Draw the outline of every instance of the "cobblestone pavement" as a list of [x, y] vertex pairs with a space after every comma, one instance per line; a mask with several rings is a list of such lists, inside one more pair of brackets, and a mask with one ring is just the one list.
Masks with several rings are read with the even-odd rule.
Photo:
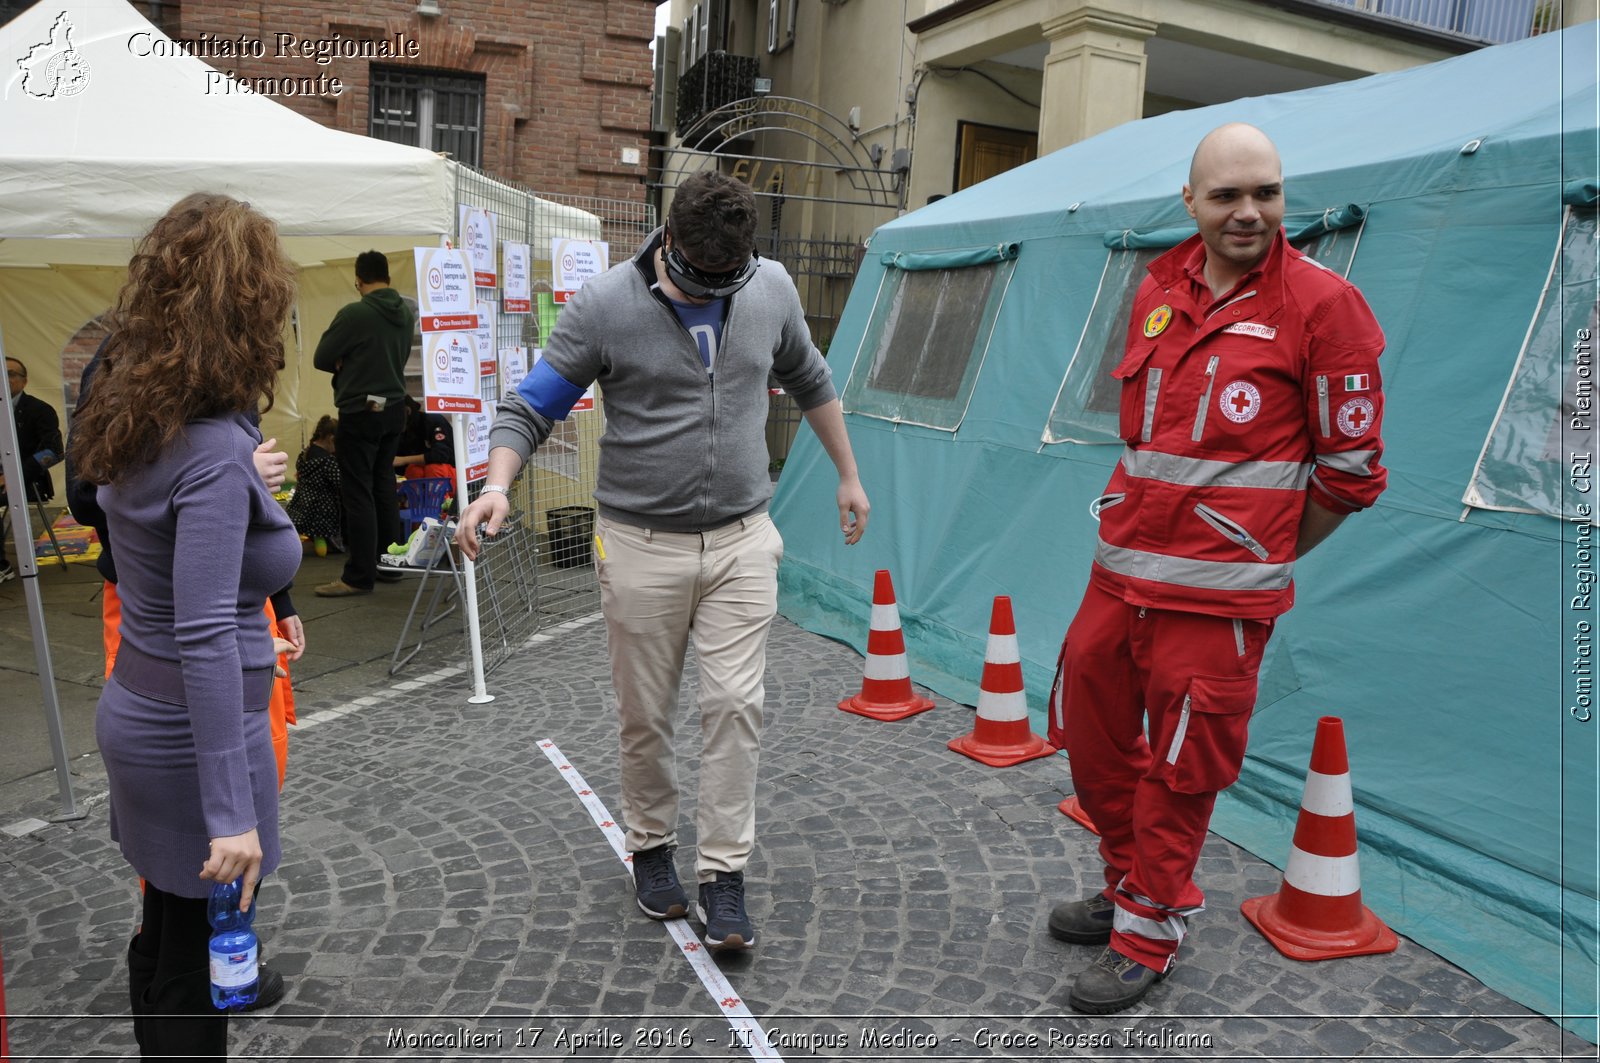
[[[466, 705], [467, 682], [459, 667], [377, 686], [355, 699], [303, 696], [284, 797], [284, 864], [264, 891], [258, 923], [270, 961], [289, 977], [288, 997], [272, 1010], [231, 1020], [236, 1058], [746, 1059], [724, 1009], [743, 1004], [786, 1059], [1540, 1059], [1595, 1058], [1595, 1049], [1406, 940], [1396, 954], [1305, 965], [1280, 957], [1240, 916], [1241, 900], [1277, 889], [1278, 872], [1215, 836], [1205, 845], [1199, 878], [1209, 897], [1178, 968], [1134, 1012], [1099, 1019], [1075, 1015], [1064, 1003], [1071, 979], [1095, 951], [1051, 941], [1044, 928], [1050, 902], [1083, 893], [1098, 877], [1093, 838], [1055, 810], [1069, 781], [1060, 757], [996, 771], [948, 751], [945, 742], [971, 728], [972, 711], [939, 699], [936, 710], [891, 725], [837, 712], [836, 701], [860, 688], [861, 660], [853, 651], [779, 621], [772, 636], [757, 852], [749, 869], [750, 905], [762, 938], [756, 952], [716, 961], [732, 997], [708, 993], [669, 930], [635, 910], [627, 869], [539, 742], [553, 741], [608, 809], [618, 810], [615, 731], [601, 624], [577, 624], [542, 636], [490, 678], [493, 704]], [[129, 1059], [134, 1052], [121, 959], [137, 908], [135, 879], [107, 837], [103, 775], [80, 765], [88, 819], [0, 836], [0, 934], [15, 1059]], [[679, 737], [686, 791], [679, 869], [691, 878], [698, 725], [687, 697]], [[43, 790], [25, 807], [0, 809], [0, 827], [50, 812]]]

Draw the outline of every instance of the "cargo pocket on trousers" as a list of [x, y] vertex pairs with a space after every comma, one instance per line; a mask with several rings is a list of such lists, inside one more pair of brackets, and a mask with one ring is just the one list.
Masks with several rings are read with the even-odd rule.
[[1167, 782], [1172, 790], [1179, 793], [1198, 794], [1221, 791], [1237, 780], [1248, 741], [1248, 729], [1257, 691], [1257, 676], [1246, 675], [1234, 677], [1193, 677], [1166, 755]]

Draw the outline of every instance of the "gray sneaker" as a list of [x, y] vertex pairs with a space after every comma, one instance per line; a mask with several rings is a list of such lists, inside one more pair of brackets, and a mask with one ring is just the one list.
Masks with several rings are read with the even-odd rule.
[[756, 932], [746, 910], [745, 901], [744, 877], [742, 872], [717, 872], [714, 882], [700, 884], [698, 891], [697, 914], [704, 927], [703, 941], [713, 951], [752, 949], [756, 944]]
[[636, 851], [632, 859], [636, 888], [636, 898], [639, 908], [650, 918], [661, 920], [685, 917], [688, 911], [688, 897], [678, 878], [673, 857], [675, 847], [663, 845], [649, 849]]
[[1054, 938], [1076, 944], [1108, 944], [1112, 934], [1115, 905], [1102, 894], [1097, 893], [1081, 901], [1064, 902], [1055, 906], [1050, 915], [1048, 925], [1049, 933]]
[[1109, 945], [1090, 967], [1081, 972], [1075, 981], [1069, 996], [1069, 1004], [1074, 1010], [1091, 1014], [1108, 1014], [1124, 1010], [1138, 1003], [1155, 983], [1163, 979], [1165, 975], [1117, 952]]

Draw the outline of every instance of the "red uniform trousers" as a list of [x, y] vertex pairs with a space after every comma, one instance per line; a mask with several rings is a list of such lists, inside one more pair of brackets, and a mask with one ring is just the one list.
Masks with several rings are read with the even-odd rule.
[[1060, 718], [1052, 720], [1052, 734], [1068, 753], [1076, 796], [1101, 833], [1106, 897], [1115, 903], [1112, 947], [1157, 972], [1167, 970], [1186, 932], [1186, 918], [1203, 910], [1204, 895], [1192, 879], [1218, 792], [1237, 780], [1245, 752], [1259, 666], [1274, 623], [1134, 606], [1091, 583], [1067, 634], [1062, 655]]

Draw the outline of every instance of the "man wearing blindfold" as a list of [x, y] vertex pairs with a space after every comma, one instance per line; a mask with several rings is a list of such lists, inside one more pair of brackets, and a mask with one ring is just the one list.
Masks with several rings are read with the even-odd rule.
[[567, 303], [540, 360], [497, 414], [485, 487], [461, 518], [457, 539], [467, 557], [477, 557], [479, 524], [493, 537], [510, 512], [506, 491], [528, 458], [592, 382], [600, 384], [607, 414], [595, 494], [599, 510], [595, 554], [620, 724], [622, 802], [640, 909], [655, 919], [687, 916], [690, 902], [674, 868], [679, 800], [673, 743], [679, 688], [688, 641], [693, 637], [698, 664], [702, 746], [697, 822], [697, 912], [708, 948], [753, 949], [757, 934], [746, 910], [743, 872], [754, 845], [756, 768], [759, 756], [767, 636], [776, 611], [777, 569], [784, 545], [766, 510], [771, 492], [765, 436], [769, 373], [792, 395], [838, 471], [837, 512], [846, 545], [860, 540], [870, 512], [826, 362], [812, 344], [796, 288], [782, 265], [755, 255], [756, 200], [747, 185], [716, 172], [702, 172], [678, 187], [664, 227], [651, 235], [634, 258], [589, 281]]

